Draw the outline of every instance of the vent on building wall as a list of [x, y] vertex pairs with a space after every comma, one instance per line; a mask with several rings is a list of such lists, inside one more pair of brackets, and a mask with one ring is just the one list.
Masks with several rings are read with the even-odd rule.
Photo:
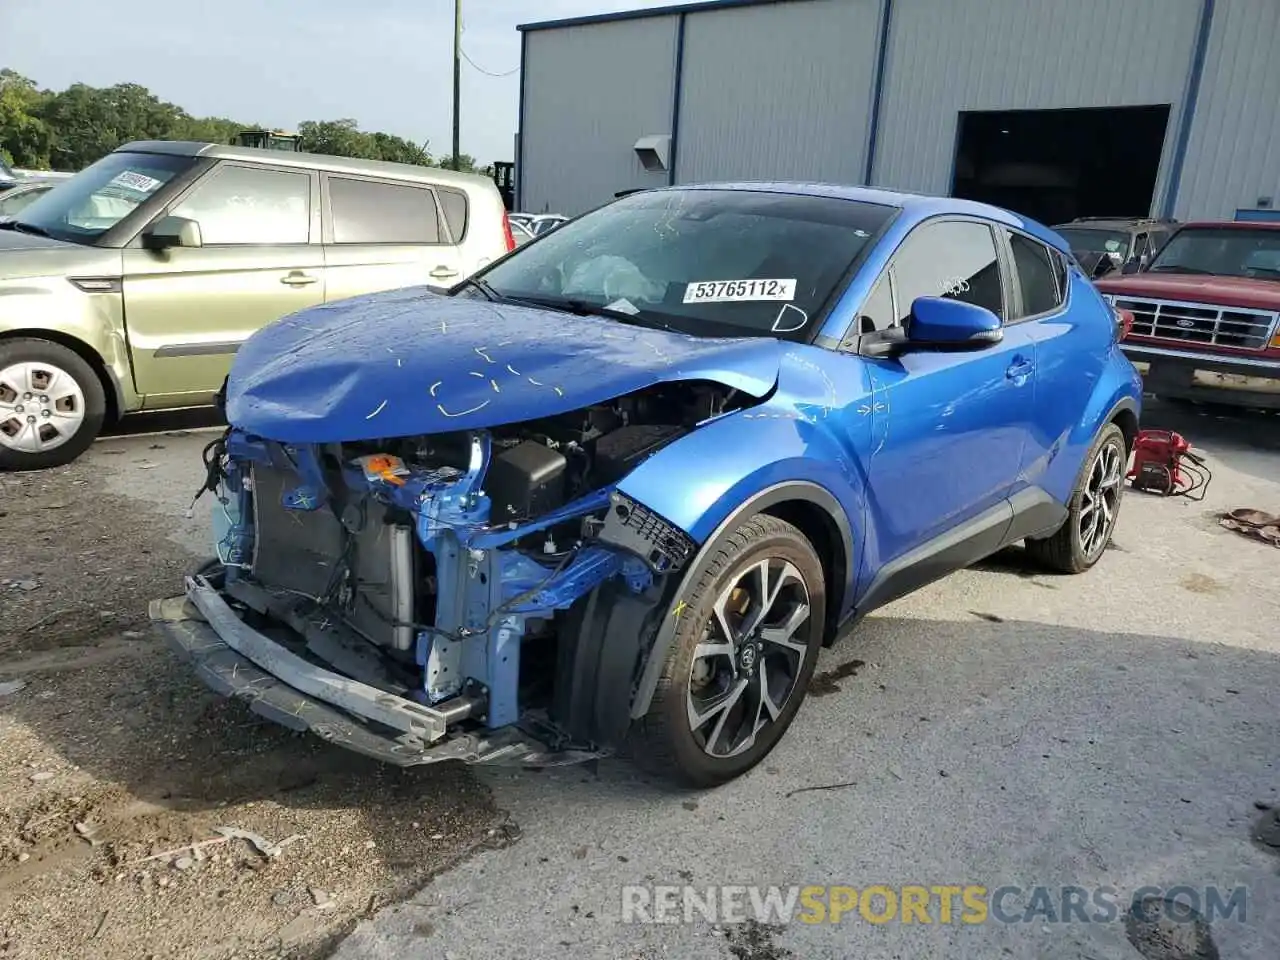
[[664, 172], [668, 170], [671, 139], [670, 135], [645, 135], [636, 141], [634, 149], [645, 170], [651, 172]]

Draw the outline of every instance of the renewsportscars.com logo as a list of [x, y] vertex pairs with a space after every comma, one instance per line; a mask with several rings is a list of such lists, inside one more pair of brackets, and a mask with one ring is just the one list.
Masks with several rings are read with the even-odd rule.
[[1004, 924], [1113, 923], [1131, 917], [1155, 922], [1152, 904], [1163, 903], [1163, 918], [1177, 922], [1228, 920], [1246, 921], [1248, 895], [1245, 887], [1144, 886], [1126, 894], [1114, 887], [1000, 885], [994, 888], [976, 884], [900, 885], [876, 884], [860, 887], [842, 885], [774, 886], [624, 886], [621, 891], [621, 920], [625, 923], [679, 924], [703, 921], [722, 925], [750, 921], [768, 924], [835, 924], [848, 922], [920, 924]]

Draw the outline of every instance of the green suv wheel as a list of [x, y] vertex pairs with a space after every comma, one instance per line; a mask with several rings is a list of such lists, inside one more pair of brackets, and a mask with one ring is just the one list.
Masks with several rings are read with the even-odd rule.
[[73, 351], [58, 344], [36, 339], [0, 340], [0, 470], [31, 470], [60, 466], [75, 460], [89, 447], [101, 429], [106, 413], [106, 402], [102, 385], [88, 363]]

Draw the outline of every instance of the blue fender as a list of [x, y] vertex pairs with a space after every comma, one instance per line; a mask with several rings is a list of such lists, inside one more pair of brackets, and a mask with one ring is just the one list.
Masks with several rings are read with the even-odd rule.
[[1124, 411], [1131, 413], [1137, 422], [1141, 414], [1142, 378], [1133, 365], [1120, 351], [1114, 351], [1083, 414], [1061, 441], [1058, 455], [1053, 458], [1044, 474], [1043, 487], [1056, 500], [1062, 503], [1069, 502], [1089, 448], [1103, 425], [1114, 420]]
[[[859, 454], [870, 442], [870, 421], [864, 417], [866, 437], [846, 438], [835, 427], [838, 420], [789, 415], [776, 404], [768, 404], [725, 416], [674, 442], [622, 480], [618, 489], [688, 532], [702, 546], [686, 566], [673, 596], [684, 596], [692, 586], [703, 561], [745, 518], [787, 501], [803, 501], [824, 511], [841, 537], [846, 582], [828, 584], [828, 593], [838, 596], [836, 621], [842, 620], [853, 602], [852, 584], [859, 566], [865, 503], [865, 460]], [[640, 718], [647, 711], [676, 631], [677, 621], [665, 615], [651, 647], [632, 704], [632, 718]]]

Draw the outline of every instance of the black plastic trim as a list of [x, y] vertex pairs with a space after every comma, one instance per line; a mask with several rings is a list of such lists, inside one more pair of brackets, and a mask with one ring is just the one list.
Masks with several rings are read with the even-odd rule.
[[927, 584], [974, 563], [995, 552], [1007, 543], [1007, 535], [1014, 521], [1014, 506], [1006, 499], [987, 510], [884, 565], [861, 598], [851, 619], [858, 620], [873, 610], [910, 593]]

